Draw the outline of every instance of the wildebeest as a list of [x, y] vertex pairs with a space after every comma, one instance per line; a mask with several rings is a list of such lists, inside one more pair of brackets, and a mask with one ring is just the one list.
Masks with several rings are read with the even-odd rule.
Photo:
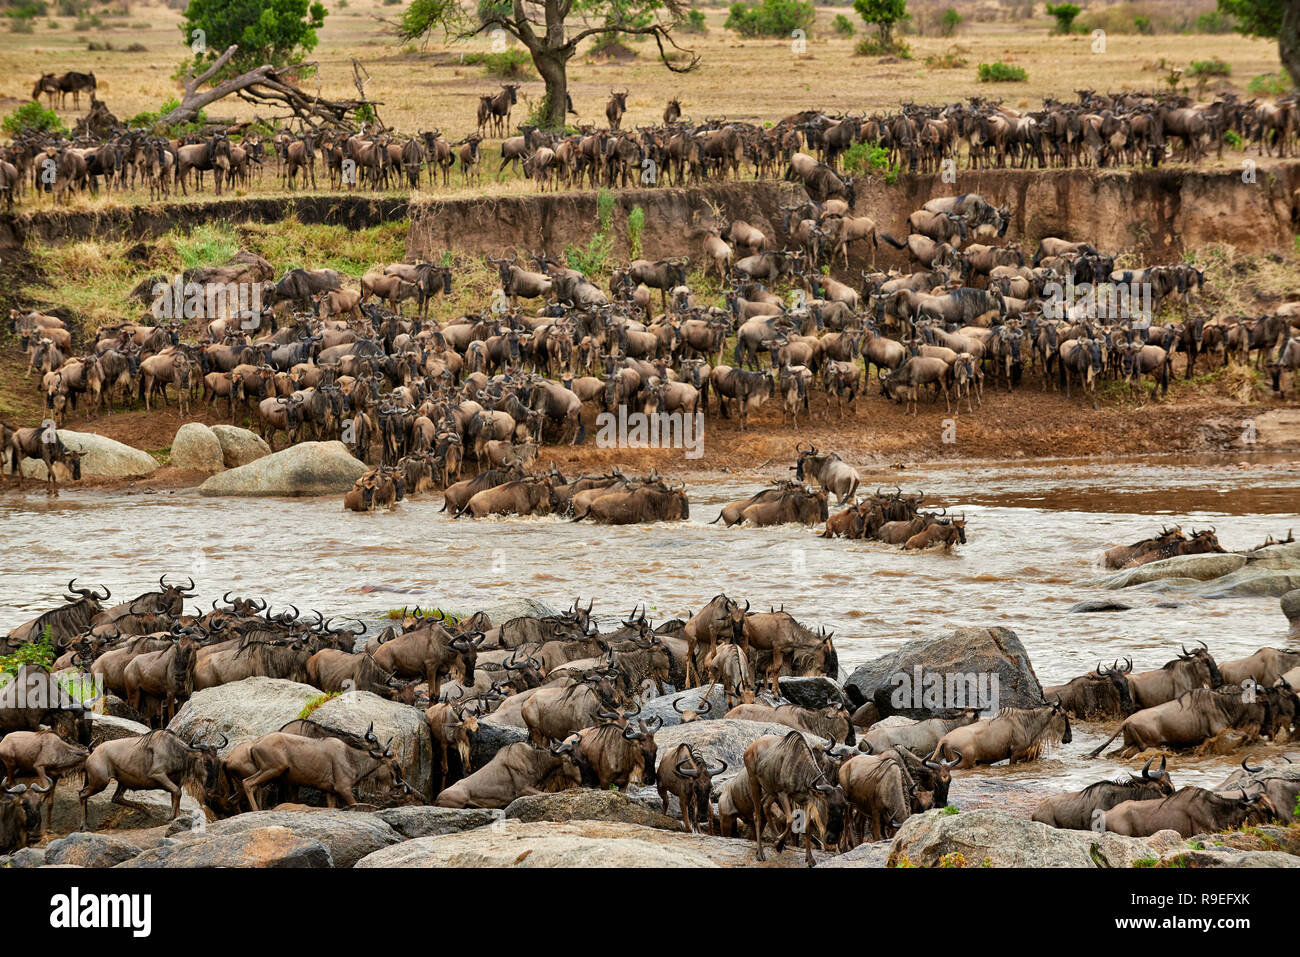
[[572, 739], [552, 749], [536, 748], [525, 742], [511, 743], [500, 749], [486, 765], [442, 791], [435, 802], [438, 807], [455, 808], [503, 808], [519, 797], [560, 791], [580, 786], [582, 779], [574, 754], [574, 743]]
[[1108, 832], [1133, 837], [1146, 837], [1165, 829], [1177, 831], [1185, 839], [1197, 834], [1214, 833], [1253, 823], [1264, 823], [1272, 819], [1277, 813], [1270, 800], [1262, 793], [1250, 797], [1242, 787], [1239, 797], [1223, 794], [1193, 786], [1187, 786], [1162, 799], [1124, 801], [1105, 812], [1105, 827]]
[[1135, 707], [1129, 683], [1128, 675], [1133, 666], [1129, 660], [1123, 668], [1116, 662], [1109, 668], [1099, 662], [1095, 671], [1075, 678], [1063, 685], [1044, 688], [1044, 695], [1048, 700], [1059, 699], [1070, 714], [1078, 718], [1087, 719], [1123, 717], [1132, 713]]
[[92, 751], [85, 764], [85, 785], [79, 793], [81, 808], [81, 830], [87, 830], [88, 798], [105, 790], [111, 780], [117, 782], [111, 803], [129, 808], [143, 810], [144, 806], [124, 799], [124, 791], [164, 789], [172, 796], [170, 821], [178, 815], [183, 790], [189, 791], [203, 804], [216, 786], [220, 764], [216, 746], [190, 744], [170, 730], [156, 730], [144, 735], [103, 742]]
[[715, 833], [710, 801], [712, 779], [728, 770], [725, 761], [713, 766], [688, 743], [682, 743], [667, 752], [661, 760], [657, 772], [657, 789], [663, 805], [663, 814], [668, 814], [668, 794], [674, 794], [679, 799], [683, 827], [688, 832], [701, 832], [706, 825], [710, 834]]
[[1002, 708], [994, 718], [985, 718], [968, 725], [956, 728], [944, 735], [931, 756], [931, 760], [940, 760], [958, 755], [956, 768], [963, 769], [980, 764], [991, 764], [1006, 760], [1013, 764], [1036, 759], [1051, 743], [1069, 744], [1072, 738], [1068, 714], [1058, 701], [1030, 708]]
[[1194, 688], [1167, 702], [1141, 710], [1128, 717], [1114, 733], [1089, 755], [1096, 758], [1116, 737], [1123, 736], [1123, 753], [1128, 756], [1156, 747], [1187, 748], [1199, 745], [1230, 729], [1245, 731], [1249, 735], [1268, 733], [1271, 729], [1274, 710], [1287, 715], [1286, 725], [1295, 716], [1296, 696], [1288, 687], [1249, 689], [1232, 686], [1217, 689]]
[[55, 788], [62, 777], [79, 774], [89, 754], [89, 748], [65, 741], [56, 732], [48, 731], [18, 731], [7, 734], [0, 742], [0, 763], [5, 769], [4, 787], [11, 785], [19, 774], [36, 776], [37, 784], [32, 788], [35, 793], [42, 795], [41, 802], [44, 806], [44, 830], [50, 827]]
[[812, 443], [808, 443], [808, 450], [801, 449], [802, 442], [796, 445], [798, 460], [794, 468], [797, 480], [804, 481], [806, 475], [823, 488], [839, 496], [837, 504], [842, 505], [854, 499], [860, 480], [858, 472], [842, 460], [837, 453], [819, 452]]
[[6, 636], [4, 642], [8, 649], [13, 650], [24, 644], [40, 639], [48, 627], [52, 642], [59, 645], [89, 630], [95, 618], [104, 611], [102, 603], [112, 596], [107, 586], [102, 586], [102, 595], [98, 590], [75, 586], [75, 578], [68, 583], [68, 593], [63, 596], [67, 604], [49, 610], [28, 621], [13, 628]]
[[1202, 641], [1201, 646], [1190, 651], [1180, 644], [1180, 654], [1159, 669], [1129, 675], [1128, 679], [1135, 704], [1140, 710], [1173, 700], [1189, 690], [1205, 687], [1216, 688], [1223, 684], [1223, 677], [1213, 656]]
[[[784, 736], [763, 735], [746, 748], [744, 761], [750, 785], [751, 804], [753, 808], [757, 849], [756, 860], [764, 861], [763, 838], [765, 806], [769, 800], [779, 803], [787, 825], [777, 840], [778, 851], [792, 831], [796, 807], [802, 812], [804, 821], [805, 859], [810, 867], [813, 863], [811, 843], [815, 822], [822, 823], [814, 795], [833, 791], [836, 786], [836, 760], [825, 750], [814, 751], [801, 732], [793, 730]], [[836, 828], [835, 839], [839, 836]]]
[[1148, 760], [1139, 774], [1117, 781], [1102, 780], [1079, 791], [1052, 795], [1039, 802], [1030, 819], [1058, 828], [1078, 830], [1096, 830], [1105, 820], [1105, 812], [1125, 801], [1142, 801], [1160, 799], [1171, 795], [1175, 792], [1166, 769], [1166, 759], [1162, 757], [1160, 769], [1151, 771], [1154, 758]]

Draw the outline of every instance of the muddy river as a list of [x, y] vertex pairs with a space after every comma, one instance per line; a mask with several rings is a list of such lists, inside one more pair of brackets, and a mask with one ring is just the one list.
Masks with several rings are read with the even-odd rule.
[[[783, 604], [805, 623], [833, 628], [842, 666], [848, 670], [913, 638], [961, 625], [1004, 625], [1019, 634], [1044, 685], [1060, 682], [1120, 655], [1131, 655], [1138, 670], [1163, 664], [1182, 642], [1204, 640], [1220, 660], [1243, 656], [1266, 644], [1285, 644], [1287, 625], [1274, 596], [1211, 600], [1176, 590], [1109, 592], [1092, 585], [1103, 548], [1140, 539], [1165, 523], [1215, 527], [1226, 549], [1249, 548], [1300, 523], [1300, 456], [1225, 456], [969, 463], [918, 466], [864, 479], [867, 486], [900, 484], [967, 516], [969, 544], [951, 553], [906, 553], [883, 544], [827, 540], [800, 528], [750, 529], [709, 525], [723, 503], [752, 493], [769, 474], [700, 475], [690, 480], [691, 522], [612, 529], [555, 519], [453, 520], [440, 512], [441, 497], [404, 502], [394, 513], [363, 515], [343, 512], [338, 498], [292, 501], [200, 498], [194, 491], [122, 493], [66, 490], [53, 502], [38, 492], [0, 498], [0, 633], [56, 603], [69, 577], [110, 585], [116, 596], [139, 593], [164, 572], [194, 577], [206, 605], [225, 588], [327, 613], [376, 617], [395, 606], [422, 604], [462, 611], [507, 598], [532, 597], [562, 608], [576, 595], [593, 598], [607, 619], [645, 602], [653, 618], [682, 617], [720, 591], [750, 599], [755, 607]], [[1105, 729], [1076, 725], [1073, 743], [1032, 765], [981, 771], [970, 804], [1045, 786], [1080, 785], [1119, 768], [1116, 762], [1081, 760]], [[1179, 759], [1178, 783], [1213, 784], [1232, 766], [1232, 758]], [[1136, 609], [1117, 613], [1071, 614], [1075, 602], [1119, 595]]]

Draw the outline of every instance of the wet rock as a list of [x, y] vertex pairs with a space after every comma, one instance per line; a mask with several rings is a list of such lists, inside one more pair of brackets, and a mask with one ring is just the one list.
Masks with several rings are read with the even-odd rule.
[[377, 850], [400, 842], [404, 837], [374, 813], [360, 813], [327, 809], [314, 809], [303, 811], [276, 810], [245, 813], [208, 825], [207, 833], [216, 838], [238, 835], [265, 828], [282, 827], [296, 838], [318, 843], [327, 848], [335, 867], [351, 867], [361, 858]]
[[1300, 589], [1300, 570], [1289, 571], [1263, 568], [1253, 563], [1237, 571], [1212, 581], [1196, 590], [1207, 597], [1214, 598], [1247, 595], [1264, 595], [1281, 596], [1292, 590]]
[[408, 806], [385, 809], [375, 812], [375, 816], [386, 823], [404, 838], [408, 839], [461, 832], [488, 825], [500, 819], [500, 812], [487, 809], [456, 809], [427, 806]]
[[526, 822], [592, 820], [632, 824], [673, 831], [681, 831], [681, 822], [649, 808], [622, 792], [579, 788], [555, 793], [519, 797], [505, 808], [505, 817]]
[[199, 487], [199, 494], [206, 496], [310, 496], [345, 493], [368, 468], [365, 464], [352, 456], [340, 441], [322, 442], [304, 442], [211, 477]]
[[[983, 708], [995, 703], [1000, 707], [1028, 707], [1042, 702], [1042, 689], [1024, 647], [1014, 632], [1002, 627], [962, 627], [947, 633], [910, 641], [896, 651], [857, 667], [846, 682], [867, 700], [874, 701], [881, 716], [898, 714], [919, 719], [952, 712], [959, 701]], [[927, 695], [925, 690], [936, 681], [937, 675], [939, 693]], [[994, 688], [996, 675], [996, 702], [979, 700], [980, 696], [993, 697]], [[973, 675], [974, 687], [965, 679]], [[935, 702], [949, 707], [931, 707]], [[952, 693], [941, 693], [944, 687]]]
[[1107, 588], [1118, 589], [1168, 578], [1189, 578], [1204, 582], [1234, 572], [1246, 564], [1245, 556], [1233, 553], [1206, 553], [1202, 554], [1175, 556], [1124, 570], [1095, 581]]
[[1296, 588], [1282, 595], [1280, 603], [1282, 612], [1290, 624], [1292, 634], [1300, 634], [1300, 588]]
[[183, 424], [172, 439], [170, 463], [173, 467], [212, 473], [220, 472], [225, 468], [221, 444], [215, 434], [205, 424], [194, 422]]
[[479, 719], [478, 730], [471, 738], [471, 762], [474, 769], [480, 768], [487, 764], [498, 751], [510, 744], [529, 741], [528, 731], [521, 727], [497, 723], [487, 719]]
[[799, 677], [787, 676], [779, 678], [779, 687], [781, 695], [796, 705], [813, 710], [834, 707], [843, 707], [853, 711], [853, 706], [839, 683], [826, 676], [815, 676]]
[[270, 446], [257, 434], [249, 430], [229, 425], [214, 425], [209, 428], [220, 444], [223, 465], [227, 468], [236, 468], [250, 463], [271, 454]]
[[1128, 867], [1138, 860], [1150, 860], [1153, 856], [1152, 848], [1143, 840], [1106, 833], [1057, 829], [994, 809], [979, 809], [950, 814], [938, 809], [910, 817], [894, 837], [890, 854], [890, 865], [898, 866], [905, 861], [919, 867], [939, 867], [948, 855], [961, 855], [967, 867], [1016, 867]]
[[245, 867], [268, 868], [326, 868], [334, 866], [328, 847], [320, 842], [296, 835], [286, 827], [272, 826], [217, 836], [197, 836], [187, 840], [161, 844], [118, 866], [124, 868], [228, 868]]
[[1300, 541], [1288, 543], [1278, 544], [1253, 550], [1247, 554], [1248, 562], [1253, 565], [1259, 564], [1265, 567], [1284, 568], [1300, 568]]
[[[675, 832], [635, 825], [600, 821], [530, 822], [507, 820], [495, 826], [454, 834], [417, 839], [375, 852], [358, 863], [358, 867], [414, 867], [437, 868], [494, 867], [603, 867], [607, 868], [748, 866], [754, 864], [754, 842]], [[786, 848], [780, 855], [769, 849], [767, 866], [804, 866], [803, 850]], [[829, 855], [815, 850], [814, 860], [824, 859]]]
[[1090, 599], [1077, 603], [1069, 608], [1069, 612], [1076, 613], [1118, 612], [1131, 610], [1134, 606], [1125, 602], [1113, 599]]
[[117, 696], [107, 692], [102, 700], [103, 714], [124, 719], [137, 723], [145, 724], [144, 716], [130, 706]]
[[290, 721], [296, 719], [308, 703], [320, 698], [322, 693], [314, 687], [282, 679], [255, 677], [195, 692], [169, 724], [168, 728], [190, 742], [218, 744], [224, 734], [229, 740], [220, 751], [223, 755], [242, 741], [278, 730]]
[[50, 843], [46, 849], [45, 864], [64, 864], [93, 868], [112, 867], [138, 856], [142, 852], [140, 847], [121, 838], [104, 834], [77, 832]]
[[[429, 801], [435, 796], [431, 793], [433, 761], [431, 736], [422, 711], [413, 707], [390, 701], [368, 692], [351, 692], [329, 699], [312, 713], [311, 719], [326, 727], [362, 737], [372, 725], [376, 736], [382, 745], [390, 745], [402, 767], [404, 779]], [[363, 781], [357, 793], [358, 800], [366, 800], [367, 786]]]
[[[117, 478], [148, 475], [159, 469], [159, 462], [147, 453], [117, 441], [99, 435], [60, 429], [57, 433], [59, 438], [70, 450], [82, 452], [81, 470], [82, 476], [96, 476]], [[22, 464], [23, 477], [44, 481], [48, 474], [43, 462], [38, 459], [25, 459]]]

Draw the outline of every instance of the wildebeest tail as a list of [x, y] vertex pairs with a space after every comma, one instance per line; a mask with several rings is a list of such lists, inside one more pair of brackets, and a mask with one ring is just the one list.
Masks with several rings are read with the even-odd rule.
[[894, 248], [901, 249], [906, 248], [906, 241], [899, 241], [887, 233], [880, 232], [878, 236]]

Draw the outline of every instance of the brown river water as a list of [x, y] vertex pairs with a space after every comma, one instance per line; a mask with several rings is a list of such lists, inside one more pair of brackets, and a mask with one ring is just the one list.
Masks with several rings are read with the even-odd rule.
[[[1044, 685], [1061, 682], [1121, 655], [1132, 656], [1137, 670], [1157, 667], [1174, 656], [1180, 642], [1205, 641], [1220, 661], [1250, 654], [1262, 645], [1285, 645], [1287, 626], [1275, 596], [1208, 600], [1181, 590], [1111, 592], [1086, 583], [1104, 573], [1097, 564], [1103, 548], [1140, 539], [1166, 523], [1215, 528], [1225, 549], [1247, 549], [1300, 524], [1300, 455], [1237, 455], [1034, 461], [913, 465], [863, 485], [900, 484], [967, 516], [968, 544], [950, 553], [908, 553], [882, 544], [823, 539], [803, 528], [727, 529], [708, 524], [724, 503], [753, 493], [768, 474], [705, 474], [689, 479], [690, 522], [607, 528], [555, 518], [454, 520], [439, 511], [442, 497], [408, 500], [392, 513], [356, 514], [343, 511], [339, 497], [290, 501], [203, 498], [191, 489], [173, 492], [66, 490], [54, 501], [37, 492], [0, 498], [0, 634], [56, 603], [69, 578], [110, 585], [115, 599], [142, 592], [163, 573], [194, 577], [205, 607], [224, 590], [268, 597], [273, 604], [377, 619], [389, 608], [417, 604], [464, 611], [507, 598], [530, 597], [564, 608], [576, 595], [595, 599], [595, 614], [606, 622], [644, 602], [653, 618], [685, 617], [719, 591], [750, 600], [755, 608], [782, 604], [806, 624], [833, 628], [844, 672], [913, 638], [962, 625], [1004, 625], [1020, 636]], [[1077, 787], [1120, 770], [1121, 762], [1082, 759], [1111, 729], [1075, 724], [1074, 740], [1034, 764], [974, 771], [965, 789], [954, 784], [953, 800], [961, 805], [1024, 803], [1034, 790]], [[1176, 758], [1176, 782], [1212, 786], [1240, 757]], [[1137, 608], [1119, 613], [1069, 613], [1072, 604], [1097, 597], [1121, 598]], [[1252, 754], [1265, 758], [1280, 749], [1258, 748]]]

